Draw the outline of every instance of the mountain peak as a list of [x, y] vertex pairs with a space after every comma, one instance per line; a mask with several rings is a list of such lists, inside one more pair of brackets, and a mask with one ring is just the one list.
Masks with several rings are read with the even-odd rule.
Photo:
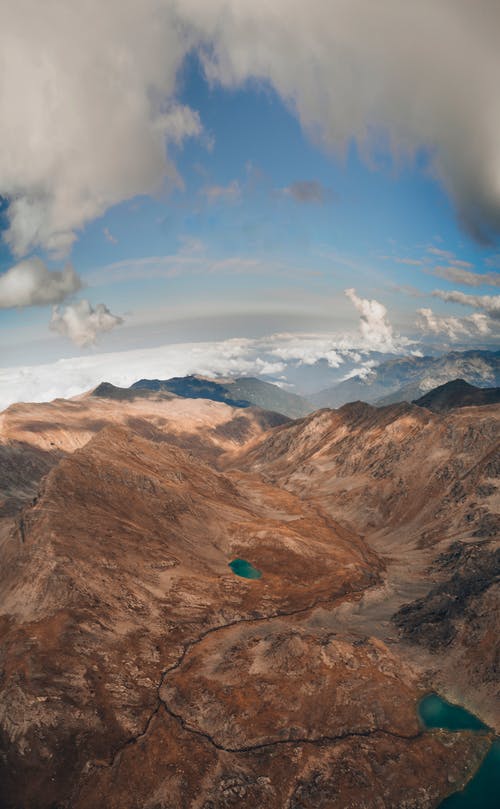
[[482, 388], [472, 385], [463, 379], [454, 379], [435, 388], [413, 402], [418, 406], [427, 408], [436, 412], [446, 412], [456, 408], [494, 404], [500, 402], [500, 388]]

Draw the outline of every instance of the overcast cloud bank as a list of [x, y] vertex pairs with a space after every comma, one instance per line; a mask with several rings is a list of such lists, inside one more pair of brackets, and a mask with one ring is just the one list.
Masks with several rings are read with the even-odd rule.
[[203, 125], [196, 110], [185, 107], [177, 97], [177, 76], [188, 52], [199, 52], [208, 81], [236, 88], [251, 78], [270, 84], [299, 119], [312, 138], [341, 152], [353, 137], [369, 162], [384, 141], [397, 161], [410, 157], [423, 146], [428, 149], [430, 168], [446, 188], [464, 225], [475, 238], [485, 241], [500, 230], [500, 97], [498, 92], [500, 5], [486, 0], [421, 0], [417, 3], [328, 0], [273, 0], [113, 0], [23, 1], [0, 5], [0, 115], [4, 123], [0, 161], [0, 194], [8, 199], [6, 242], [19, 257], [40, 246], [59, 254], [69, 251], [79, 229], [114, 204], [141, 194], [152, 194], [167, 183], [183, 185], [169, 156], [169, 146], [202, 133]]

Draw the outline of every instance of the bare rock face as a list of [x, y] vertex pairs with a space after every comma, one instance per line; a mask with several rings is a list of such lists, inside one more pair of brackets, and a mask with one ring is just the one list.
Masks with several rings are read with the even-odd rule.
[[446, 572], [446, 578], [430, 590], [425, 597], [402, 607], [393, 618], [408, 638], [431, 648], [447, 646], [453, 642], [459, 631], [459, 623], [466, 619], [470, 624], [478, 608], [477, 604], [486, 592], [494, 588], [497, 594], [500, 581], [500, 548], [491, 551], [489, 540], [478, 543], [455, 542], [448, 552], [437, 558], [435, 567]]
[[[477, 708], [487, 723], [495, 724], [494, 694], [498, 683], [491, 618], [497, 599], [495, 585], [499, 409], [468, 408], [442, 417], [408, 404], [377, 410], [361, 403], [269, 429], [270, 415], [250, 409], [236, 411], [221, 403], [151, 395], [115, 400], [100, 398], [10, 408], [1, 416], [0, 455], [7, 472], [2, 482], [6, 512], [0, 523], [0, 808], [5, 809], [170, 809], [185, 808], [342, 809], [349, 807], [431, 808], [470, 777], [490, 742], [486, 735], [424, 731], [417, 720], [418, 699], [431, 684]], [[254, 581], [235, 576], [227, 564], [237, 557], [250, 561], [263, 575]], [[431, 623], [447, 642], [427, 642]], [[461, 666], [458, 678], [447, 659]], [[440, 599], [447, 609], [433, 609]]]

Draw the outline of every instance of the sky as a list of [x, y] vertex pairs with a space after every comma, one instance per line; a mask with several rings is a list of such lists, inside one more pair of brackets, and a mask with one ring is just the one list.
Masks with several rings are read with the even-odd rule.
[[374, 357], [475, 347], [496, 348], [500, 337], [500, 94], [500, 5], [492, 1], [368, 0], [273, 0], [115, 0], [0, 2], [0, 408], [14, 401], [76, 394], [105, 379], [130, 385], [138, 375], [257, 373], [287, 384], [289, 366], [324, 361], [341, 376], [370, 367]]

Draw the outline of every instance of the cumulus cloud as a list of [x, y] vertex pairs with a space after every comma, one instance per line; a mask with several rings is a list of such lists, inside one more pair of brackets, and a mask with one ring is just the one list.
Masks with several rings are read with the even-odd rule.
[[472, 295], [456, 290], [451, 291], [435, 290], [432, 295], [445, 301], [450, 302], [457, 303], [464, 306], [469, 306], [481, 310], [493, 319], [500, 319], [500, 295], [489, 296], [487, 295]]
[[452, 282], [474, 287], [483, 286], [500, 286], [500, 275], [497, 273], [476, 273], [455, 264], [451, 266], [436, 266], [434, 269], [434, 274]]
[[364, 341], [373, 350], [386, 351], [390, 352], [395, 350], [395, 343], [393, 329], [387, 318], [387, 310], [385, 306], [374, 299], [370, 300], [360, 298], [356, 293], [355, 289], [351, 288], [345, 290], [345, 294], [352, 302], [359, 314], [360, 318], [360, 331]]
[[300, 180], [293, 183], [283, 189], [285, 194], [292, 197], [296, 202], [303, 203], [310, 203], [323, 204], [329, 195], [328, 191], [321, 183], [316, 180]]
[[58, 0], [22, 0], [17, 4], [0, 4], [0, 117], [3, 122], [0, 161], [0, 194], [8, 199], [6, 242], [16, 254], [23, 255], [38, 245], [60, 254], [70, 249], [76, 231], [89, 221], [101, 215], [109, 206], [136, 195], [156, 192], [165, 180], [179, 181], [165, 146], [201, 132], [198, 114], [175, 100], [175, 74], [193, 39], [175, 13], [176, 2], [113, 0], [103, 3], [98, 0], [69, 0], [62, 5]]
[[77, 345], [83, 347], [95, 344], [98, 334], [110, 331], [123, 322], [122, 318], [111, 313], [107, 307], [101, 303], [93, 307], [88, 300], [83, 299], [73, 304], [69, 304], [62, 309], [54, 307], [50, 324], [50, 328], [63, 336], [67, 337]]
[[82, 285], [79, 277], [70, 263], [61, 271], [50, 271], [41, 259], [34, 257], [18, 263], [0, 276], [0, 308], [8, 308], [44, 305], [58, 303], [80, 289]]
[[417, 3], [363, 0], [308, 0], [209, 0], [109, 0], [25, 1], [0, 5], [0, 117], [4, 123], [0, 161], [0, 194], [9, 200], [7, 242], [19, 256], [39, 245], [59, 253], [69, 249], [79, 228], [112, 205], [130, 197], [155, 192], [165, 180], [181, 182], [168, 155], [168, 144], [202, 132], [197, 112], [179, 103], [176, 93], [176, 76], [188, 52], [201, 51], [207, 79], [229, 87], [242, 86], [250, 77], [267, 83], [276, 90], [315, 140], [342, 151], [354, 137], [368, 161], [379, 150], [382, 132], [396, 160], [413, 155], [421, 146], [427, 147], [432, 170], [450, 193], [461, 221], [476, 238], [485, 241], [500, 230], [500, 97], [498, 93], [500, 5], [490, 0], [421, 0]]
[[430, 308], [423, 308], [418, 310], [417, 315], [417, 326], [423, 334], [439, 336], [444, 335], [452, 342], [468, 337], [485, 337], [490, 335], [491, 331], [489, 318], [485, 314], [475, 313], [469, 316], [461, 318], [453, 316], [442, 316], [435, 314]]

